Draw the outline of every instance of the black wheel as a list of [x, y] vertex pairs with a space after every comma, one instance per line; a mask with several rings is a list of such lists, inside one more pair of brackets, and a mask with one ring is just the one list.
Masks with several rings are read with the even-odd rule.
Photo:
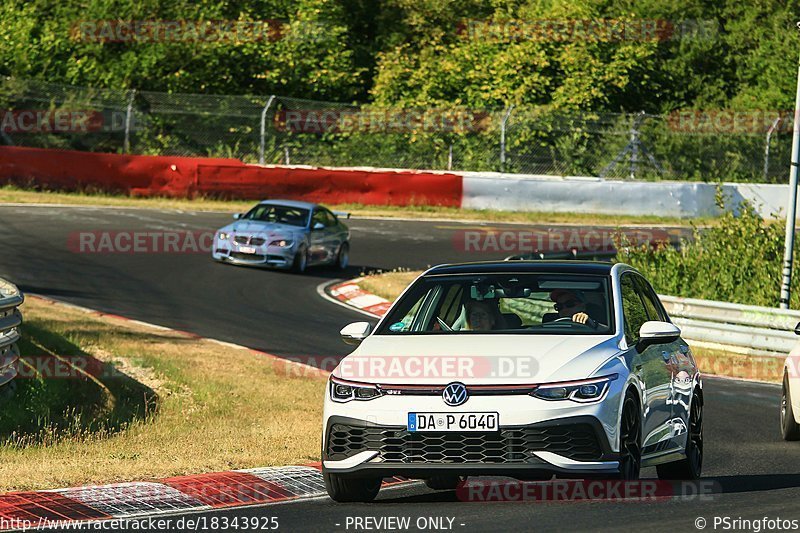
[[426, 486], [434, 490], [452, 490], [456, 489], [459, 483], [465, 478], [455, 475], [448, 476], [444, 475], [440, 476], [436, 476], [426, 479], [425, 482]]
[[306, 247], [302, 244], [298, 249], [295, 255], [292, 266], [292, 271], [296, 273], [303, 273], [306, 271], [308, 260], [308, 256]]
[[349, 244], [345, 241], [340, 247], [337, 255], [335, 265], [338, 270], [345, 270], [349, 264]]
[[623, 480], [638, 480], [641, 466], [641, 425], [640, 410], [637, 402], [633, 394], [629, 393], [626, 397], [623, 405], [620, 428], [620, 462], [618, 477]]
[[690, 408], [689, 431], [687, 438], [686, 455], [684, 459], [674, 462], [657, 465], [657, 473], [659, 478], [665, 480], [695, 480], [701, 478], [703, 459], [703, 410], [702, 399], [696, 391]]
[[780, 415], [782, 438], [787, 441], [795, 441], [800, 440], [800, 426], [795, 420], [793, 410], [791, 403], [788, 376], [784, 376], [783, 382], [781, 402], [781, 410]]
[[369, 502], [373, 501], [379, 492], [382, 480], [379, 478], [348, 478], [337, 474], [325, 473], [323, 475], [325, 487], [330, 498], [337, 502]]

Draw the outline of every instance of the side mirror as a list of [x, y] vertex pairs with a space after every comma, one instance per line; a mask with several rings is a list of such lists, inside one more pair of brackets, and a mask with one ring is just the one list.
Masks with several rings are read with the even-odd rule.
[[639, 333], [639, 348], [642, 349], [650, 345], [657, 344], [661, 344], [673, 342], [679, 338], [681, 332], [679, 328], [673, 324], [667, 322], [655, 321], [647, 321], [641, 327]]
[[800, 323], [799, 321], [794, 330], [794, 332], [796, 335], [800, 335]]
[[372, 325], [368, 322], [354, 322], [341, 329], [340, 334], [342, 341], [350, 345], [358, 345], [371, 333]]
[[238, 220], [242, 218], [243, 216], [243, 214], [241, 213], [237, 213], [233, 215], [233, 219], [236, 220]]
[[315, 224], [314, 222], [312, 229], [315, 230], [321, 230], [325, 228], [325, 226], [324, 224], [320, 222], [316, 222]]

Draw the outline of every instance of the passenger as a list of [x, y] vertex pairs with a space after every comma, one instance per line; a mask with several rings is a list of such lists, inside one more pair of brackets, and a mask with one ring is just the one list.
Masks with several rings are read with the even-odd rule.
[[499, 309], [496, 302], [492, 300], [484, 300], [482, 301], [468, 301], [466, 304], [468, 330], [477, 331], [488, 331], [496, 329], [503, 329]]

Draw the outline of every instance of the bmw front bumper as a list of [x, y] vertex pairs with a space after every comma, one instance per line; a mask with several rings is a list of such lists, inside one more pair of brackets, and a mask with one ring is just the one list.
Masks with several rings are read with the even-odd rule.
[[283, 247], [264, 245], [251, 247], [255, 249], [255, 253], [244, 253], [240, 249], [249, 245], [240, 245], [234, 242], [230, 239], [222, 240], [215, 238], [212, 253], [212, 258], [217, 261], [228, 262], [234, 264], [288, 269], [292, 267], [294, 259], [295, 250], [294, 246]]

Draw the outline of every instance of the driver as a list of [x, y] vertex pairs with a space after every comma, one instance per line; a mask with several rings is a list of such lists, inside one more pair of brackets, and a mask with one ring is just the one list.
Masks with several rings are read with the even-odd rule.
[[604, 327], [604, 325], [599, 323], [593, 319], [587, 314], [586, 309], [587, 305], [585, 295], [580, 291], [574, 291], [563, 289], [556, 289], [550, 293], [550, 298], [554, 303], [554, 308], [558, 314], [558, 318], [569, 318], [574, 322], [588, 326], [592, 328]]

